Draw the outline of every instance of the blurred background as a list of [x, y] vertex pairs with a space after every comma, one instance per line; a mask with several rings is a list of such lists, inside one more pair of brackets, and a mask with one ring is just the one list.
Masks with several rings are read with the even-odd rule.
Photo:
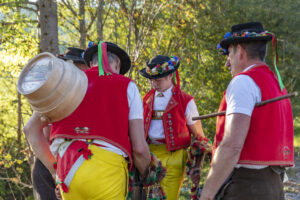
[[[226, 57], [218, 54], [216, 47], [226, 32], [230, 31], [232, 25], [252, 21], [261, 21], [265, 29], [274, 33], [278, 39], [278, 67], [288, 92], [300, 91], [300, 0], [294, 0], [178, 0], [52, 0], [0, 0], [0, 199], [40, 199], [33, 190], [31, 175], [31, 170], [34, 160], [34, 156], [22, 132], [22, 128], [32, 114], [32, 110], [24, 97], [18, 94], [16, 87], [17, 80], [21, 70], [28, 61], [39, 53], [47, 51], [57, 55], [63, 53], [67, 47], [78, 47], [85, 50], [89, 41], [109, 41], [117, 44], [128, 52], [132, 61], [132, 67], [127, 76], [136, 81], [142, 96], [151, 88], [148, 80], [139, 75], [139, 70], [145, 67], [145, 63], [152, 57], [158, 54], [181, 57], [181, 65], [179, 69], [182, 89], [195, 97], [200, 115], [216, 112], [223, 93], [231, 78], [230, 71], [224, 66]], [[296, 156], [299, 155], [300, 139], [300, 97], [291, 99], [294, 113]], [[202, 121], [205, 133], [212, 140], [215, 132], [215, 118]], [[181, 199], [189, 199], [190, 192], [189, 187], [190, 183], [186, 178], [181, 193]], [[273, 71], [273, 55], [271, 42], [269, 43], [268, 54], [266, 61]], [[299, 193], [300, 181], [297, 187], [286, 185], [286, 191], [293, 193]], [[207, 164], [202, 172], [202, 185], [209, 167]], [[291, 176], [300, 176], [297, 169], [291, 172]]]

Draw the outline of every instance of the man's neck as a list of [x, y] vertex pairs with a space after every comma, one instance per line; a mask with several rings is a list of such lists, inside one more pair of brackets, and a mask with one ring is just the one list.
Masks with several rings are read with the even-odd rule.
[[173, 87], [173, 85], [172, 83], [169, 87], [161, 91], [157, 91], [160, 92], [164, 92], [168, 90]]
[[258, 59], [251, 59], [253, 60], [249, 60], [244, 64], [243, 69], [244, 70], [250, 66], [255, 65], [259, 65], [264, 64], [266, 63]]

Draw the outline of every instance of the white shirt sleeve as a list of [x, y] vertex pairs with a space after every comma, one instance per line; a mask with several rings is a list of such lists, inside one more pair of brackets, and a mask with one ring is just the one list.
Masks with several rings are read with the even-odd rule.
[[199, 115], [196, 104], [194, 100], [193, 98], [192, 101], [191, 99], [187, 105], [185, 113], [186, 119], [188, 125], [192, 125], [198, 121], [196, 121], [192, 120], [193, 116], [194, 117], [200, 116]]
[[227, 88], [226, 93], [226, 100], [227, 104], [226, 115], [228, 115], [234, 113], [239, 113], [251, 116], [256, 103], [261, 101], [261, 93], [260, 89], [257, 85], [252, 78], [246, 75], [238, 75], [237, 77], [233, 78]]
[[143, 107], [139, 91], [135, 83], [131, 81], [128, 86], [127, 90], [127, 94], [129, 109], [129, 120], [136, 119], [143, 119]]

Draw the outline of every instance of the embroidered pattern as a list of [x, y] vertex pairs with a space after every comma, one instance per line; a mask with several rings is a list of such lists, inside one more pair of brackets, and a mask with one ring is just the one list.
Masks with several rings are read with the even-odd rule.
[[[196, 167], [196, 161], [198, 157], [201, 161], [202, 162], [204, 161], [204, 157], [207, 153], [208, 155], [208, 156], [211, 160], [211, 155], [212, 143], [208, 138], [204, 137], [205, 138], [200, 138], [199, 140], [195, 139], [192, 143], [188, 152], [188, 159], [186, 165], [187, 169], [186, 172], [188, 176], [191, 176], [191, 170]], [[194, 185], [194, 183], [191, 188], [191, 199], [194, 200], [199, 199], [199, 196], [198, 198], [200, 188], [198, 185]], [[199, 170], [194, 171], [194, 173], [200, 173], [201, 175], [201, 169], [202, 163], [200, 163], [200, 165]]]
[[[259, 32], [261, 33], [253, 32], [243, 31], [241, 32], [236, 32], [232, 34], [230, 33], [232, 32], [228, 32], [224, 35], [224, 39], [234, 38], [237, 37], [243, 38], [250, 37], [248, 38], [255, 37], [264, 37], [270, 35], [268, 36], [272, 36], [273, 34], [267, 31]], [[226, 49], [222, 48], [220, 44], [218, 44], [217, 47], [218, 50], [221, 54], [226, 55], [228, 54], [228, 49]]]
[[171, 58], [169, 61], [162, 64], [159, 64], [152, 68], [152, 70], [148, 65], [146, 68], [147, 73], [151, 75], [155, 75], [162, 74], [171, 70], [174, 70], [176, 65], [179, 63], [179, 58], [176, 56], [172, 57]]
[[152, 116], [152, 120], [162, 120], [162, 118], [164, 111], [158, 110], [153, 110]]

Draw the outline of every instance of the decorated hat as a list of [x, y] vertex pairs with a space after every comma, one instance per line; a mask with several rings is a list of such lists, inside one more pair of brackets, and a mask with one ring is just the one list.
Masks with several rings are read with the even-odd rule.
[[65, 60], [71, 60], [75, 63], [80, 63], [84, 64], [85, 63], [83, 57], [82, 58], [84, 51], [85, 50], [73, 47], [68, 47], [64, 54], [62, 55], [60, 55], [57, 57]]
[[[113, 43], [109, 42], [103, 42], [101, 43], [105, 43], [107, 47], [107, 51], [113, 53], [119, 57], [121, 64], [120, 74], [125, 74], [129, 70], [131, 66], [131, 62], [130, 58], [126, 52], [117, 45]], [[98, 52], [98, 44], [100, 43], [90, 42], [84, 54], [84, 59], [87, 65], [90, 67], [90, 61], [92, 61], [92, 56], [93, 58], [94, 53]]]
[[161, 78], [173, 73], [174, 72], [179, 68], [180, 64], [179, 58], [176, 56], [169, 58], [171, 57], [160, 55], [158, 55], [150, 60], [150, 61], [146, 63], [147, 65], [147, 67], [141, 70], [140, 69], [140, 74], [145, 77], [151, 79], [156, 79]]
[[283, 90], [284, 86], [279, 72], [277, 66], [278, 57], [277, 46], [277, 40], [274, 34], [263, 29], [262, 23], [258, 22], [248, 22], [250, 23], [238, 24], [231, 27], [232, 31], [226, 33], [223, 40], [221, 40], [220, 44], [217, 45], [217, 48], [221, 54], [226, 55], [228, 55], [228, 49], [230, 44], [235, 43], [239, 43], [255, 41], [267, 41], [265, 42], [272, 40], [272, 47], [274, 56], [273, 63], [278, 80], [279, 85], [281, 90]]
[[263, 29], [263, 25], [259, 22], [250, 22], [248, 23], [238, 24], [231, 27], [231, 32], [227, 32], [224, 37], [224, 38], [217, 47], [220, 52], [224, 55], [228, 55], [228, 49], [230, 44], [234, 43], [238, 43], [254, 41], [268, 41], [272, 39], [272, 33], [268, 32]]

